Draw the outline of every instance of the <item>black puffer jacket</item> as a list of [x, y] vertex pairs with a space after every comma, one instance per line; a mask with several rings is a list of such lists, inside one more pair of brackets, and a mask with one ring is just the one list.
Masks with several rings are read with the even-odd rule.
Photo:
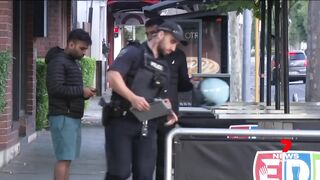
[[46, 79], [47, 87], [49, 98], [49, 116], [56, 115], [64, 115], [75, 118], [80, 118], [83, 116], [84, 108], [83, 85], [83, 81], [81, 69], [80, 65], [77, 60], [66, 54], [63, 49], [58, 47], [54, 47], [49, 50], [45, 58], [47, 65], [47, 75]]

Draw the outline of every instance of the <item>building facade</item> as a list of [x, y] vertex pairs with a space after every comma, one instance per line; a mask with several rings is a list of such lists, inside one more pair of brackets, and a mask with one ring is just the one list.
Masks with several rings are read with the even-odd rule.
[[106, 54], [103, 54], [102, 48], [104, 43], [106, 43], [106, 27], [107, 27], [106, 23], [107, 19], [106, 17], [107, 9], [107, 5], [106, 0], [97, 0], [93, 1], [77, 1], [77, 12], [76, 17], [77, 27], [85, 29], [87, 25], [89, 32], [91, 32], [92, 44], [90, 49], [88, 52], [90, 56], [96, 60], [96, 67], [95, 86], [97, 90], [96, 94], [99, 96], [107, 89], [106, 82], [106, 71], [107, 67]]

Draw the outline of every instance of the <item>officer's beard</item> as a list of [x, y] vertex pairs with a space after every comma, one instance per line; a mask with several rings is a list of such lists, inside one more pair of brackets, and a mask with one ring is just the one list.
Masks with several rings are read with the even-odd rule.
[[158, 54], [159, 52], [159, 57], [164, 57], [166, 54], [164, 48], [162, 48], [161, 43], [157, 48]]

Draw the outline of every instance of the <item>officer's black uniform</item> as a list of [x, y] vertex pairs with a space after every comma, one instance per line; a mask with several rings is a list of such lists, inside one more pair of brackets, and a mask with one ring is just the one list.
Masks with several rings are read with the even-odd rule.
[[[113, 114], [111, 118], [109, 118], [105, 128], [106, 142], [106, 150], [108, 171], [106, 176], [106, 180], [126, 180], [133, 172], [133, 180], [151, 180], [152, 178], [156, 161], [157, 147], [157, 133], [156, 135], [157, 127], [159, 122], [155, 119], [148, 122], [148, 136], [141, 136], [142, 123], [137, 120], [129, 111], [130, 103], [115, 92], [113, 92], [111, 98], [111, 106], [116, 107], [117, 113]], [[145, 42], [140, 47], [134, 46], [129, 46], [122, 50], [111, 66], [109, 70], [118, 71], [122, 76], [127, 86], [131, 89], [131, 84], [138, 69], [144, 66], [144, 52], [152, 53]], [[164, 97], [166, 88], [162, 88], [161, 92]], [[142, 84], [146, 82], [139, 82]], [[159, 61], [165, 61], [159, 59]]]
[[[184, 92], [189, 91], [193, 89], [193, 85], [190, 81], [188, 74], [187, 64], [185, 55], [183, 51], [179, 49], [175, 49], [177, 50], [164, 58], [170, 63], [168, 64], [170, 71], [169, 87], [167, 95], [171, 102], [173, 111], [178, 115], [179, 106], [178, 97], [178, 92]], [[164, 165], [165, 161], [164, 157], [165, 147], [165, 138], [167, 134], [170, 130], [174, 128], [174, 125], [168, 126], [160, 125], [158, 128], [158, 138], [157, 142], [158, 148], [157, 158], [156, 173], [156, 180], [164, 180]]]

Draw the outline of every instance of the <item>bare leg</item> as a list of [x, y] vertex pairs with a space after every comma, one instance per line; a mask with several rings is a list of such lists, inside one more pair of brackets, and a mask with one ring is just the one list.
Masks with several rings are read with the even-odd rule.
[[72, 161], [61, 160], [63, 161], [57, 161], [57, 162], [54, 169], [54, 180], [68, 180], [69, 178], [69, 170], [71, 162]]

